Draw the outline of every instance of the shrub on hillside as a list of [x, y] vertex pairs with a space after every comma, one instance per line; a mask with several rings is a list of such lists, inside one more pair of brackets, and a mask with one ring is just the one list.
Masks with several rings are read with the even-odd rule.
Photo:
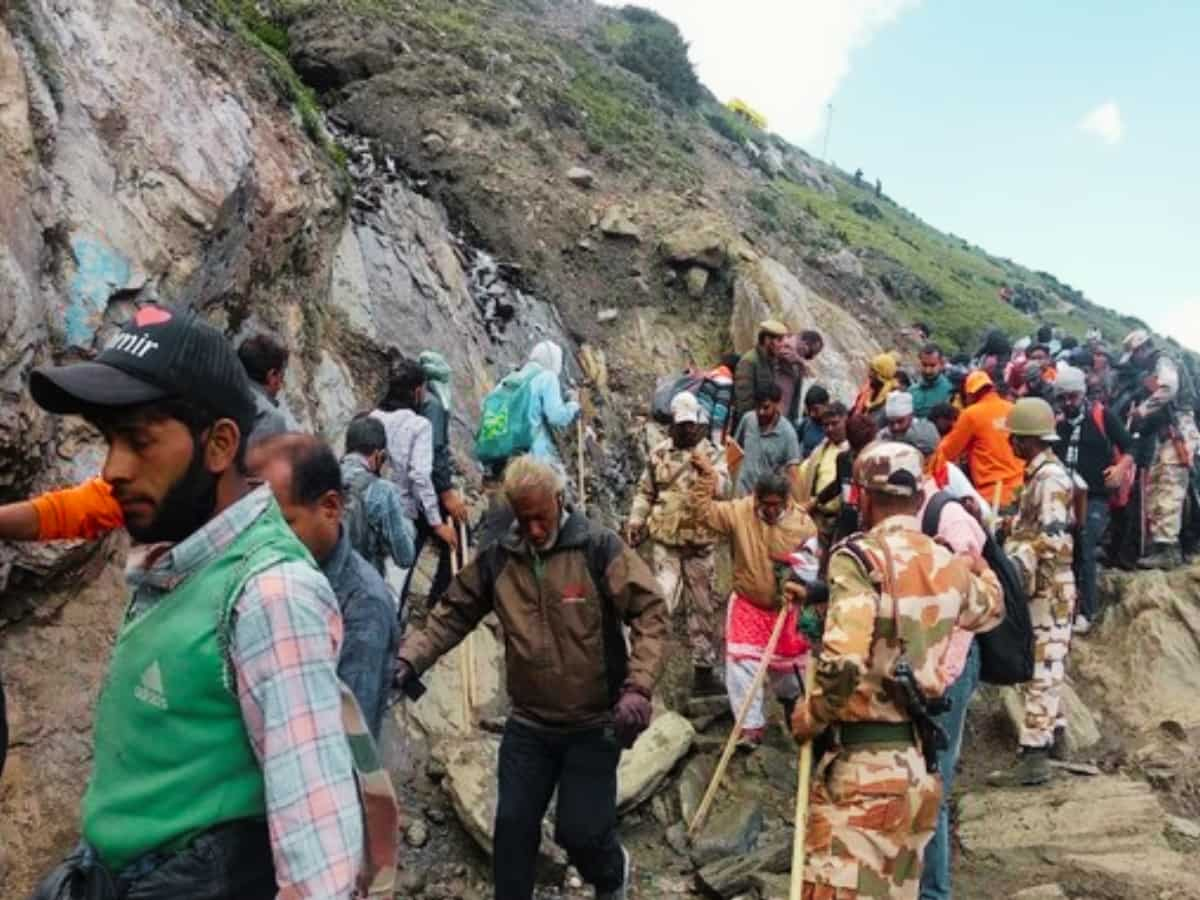
[[675, 25], [652, 11], [628, 5], [622, 11], [623, 18], [633, 26], [632, 32], [619, 49], [616, 57], [619, 64], [654, 84], [671, 98], [686, 105], [695, 105], [701, 97], [701, 86], [688, 55], [688, 45]]

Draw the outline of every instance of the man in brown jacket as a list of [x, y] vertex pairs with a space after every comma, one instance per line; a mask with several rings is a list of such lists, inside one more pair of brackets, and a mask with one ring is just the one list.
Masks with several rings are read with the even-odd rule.
[[[526, 454], [508, 463], [503, 490], [515, 516], [514, 526], [463, 570], [420, 630], [408, 637], [400, 649], [396, 680], [401, 688], [459, 643], [489, 613], [495, 611], [504, 629], [508, 691], [513, 705], [500, 749], [498, 806], [495, 821], [494, 878], [496, 900], [531, 900], [543, 815], [557, 787], [556, 839], [600, 899], [625, 900], [630, 859], [616, 836], [616, 772], [621, 749], [629, 747], [650, 722], [652, 690], [661, 672], [668, 620], [665, 605], [651, 571], [618, 536], [565, 507], [563, 476], [552, 467]], [[630, 627], [628, 654], [620, 625]]]

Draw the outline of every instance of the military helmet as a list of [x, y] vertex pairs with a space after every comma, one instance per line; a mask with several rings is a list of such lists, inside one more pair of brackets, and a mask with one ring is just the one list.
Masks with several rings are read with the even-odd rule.
[[863, 489], [901, 496], [913, 496], [921, 489], [923, 481], [923, 460], [919, 451], [911, 445], [894, 441], [877, 441], [865, 447], [856, 460], [853, 473], [855, 483]]
[[1008, 432], [1015, 436], [1035, 437], [1048, 442], [1055, 442], [1059, 440], [1054, 412], [1050, 405], [1042, 398], [1026, 397], [1018, 400], [1010, 411], [1007, 421]]

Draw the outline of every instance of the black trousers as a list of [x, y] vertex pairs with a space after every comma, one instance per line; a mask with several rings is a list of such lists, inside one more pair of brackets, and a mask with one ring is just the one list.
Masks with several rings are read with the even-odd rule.
[[616, 831], [617, 766], [621, 752], [610, 727], [570, 733], [548, 732], [508, 719], [500, 749], [498, 805], [495, 824], [494, 877], [496, 900], [530, 900], [533, 894], [542, 822], [554, 790], [558, 788], [555, 839], [567, 852], [571, 862], [598, 892], [614, 891], [624, 883], [624, 858]]
[[119, 876], [114, 877], [82, 846], [40, 883], [30, 900], [273, 900], [277, 893], [272, 851], [266, 821], [242, 820], [227, 824], [198, 836], [187, 848], [164, 857], [153, 853], [134, 864]]
[[[431, 609], [449, 588], [452, 579], [451, 550], [449, 546], [435, 536], [432, 528], [425, 518], [424, 514], [419, 514], [415, 522], [414, 557], [414, 565], [407, 578], [401, 595], [401, 608], [406, 607], [416, 568], [416, 564], [426, 544], [432, 541], [438, 554], [437, 568], [429, 591], [427, 607]], [[443, 510], [443, 521], [450, 521]]]

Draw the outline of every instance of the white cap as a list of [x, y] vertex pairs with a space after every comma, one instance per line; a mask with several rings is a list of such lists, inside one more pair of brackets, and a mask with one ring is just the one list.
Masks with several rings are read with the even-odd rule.
[[908, 392], [894, 391], [887, 398], [885, 406], [885, 413], [888, 419], [897, 419], [912, 415], [914, 411], [914, 406], [912, 397]]
[[687, 391], [681, 391], [671, 400], [671, 407], [672, 419], [675, 424], [692, 423], [698, 423], [702, 421], [701, 408], [695, 395]]
[[1086, 393], [1087, 387], [1085, 374], [1081, 369], [1065, 364], [1059, 364], [1057, 368], [1057, 375], [1054, 385], [1055, 391], [1060, 394], [1077, 393]]

